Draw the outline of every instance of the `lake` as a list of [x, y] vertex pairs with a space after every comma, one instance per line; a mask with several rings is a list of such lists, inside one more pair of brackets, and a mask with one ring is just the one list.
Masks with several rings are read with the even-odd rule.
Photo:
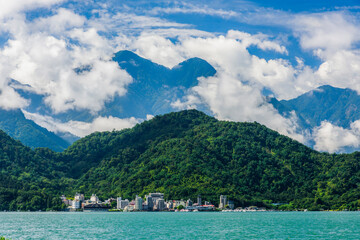
[[206, 212], [187, 213], [182, 211], [177, 213], [171, 212], [105, 213], [91, 213], [35, 212], [1, 212], [0, 217], [0, 235], [13, 239], [356, 239], [360, 239], [360, 212], [242, 212], [238, 213]]

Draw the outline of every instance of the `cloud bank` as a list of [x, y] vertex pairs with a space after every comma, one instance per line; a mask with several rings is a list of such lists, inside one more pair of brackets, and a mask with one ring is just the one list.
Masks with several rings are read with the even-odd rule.
[[[337, 87], [348, 87], [360, 91], [360, 32], [359, 17], [348, 10], [326, 11], [314, 13], [294, 13], [264, 8], [256, 8], [248, 2], [241, 1], [241, 7], [218, 9], [193, 3], [178, 4], [173, 2], [167, 6], [167, 1], [161, 1], [162, 5], [143, 9], [123, 4], [119, 11], [111, 11], [112, 3], [94, 4], [97, 7], [86, 14], [74, 9], [63, 0], [19, 0], [1, 3], [0, 16], [0, 34], [6, 39], [0, 49], [0, 107], [5, 109], [24, 108], [30, 103], [21, 97], [9, 84], [12, 78], [28, 86], [31, 91], [46, 96], [44, 103], [50, 107], [54, 113], [85, 109], [89, 110], [95, 115], [103, 108], [105, 103], [117, 96], [126, 95], [128, 85], [132, 82], [131, 76], [110, 59], [117, 50], [129, 49], [146, 58], [170, 68], [191, 57], [202, 57], [217, 69], [217, 76], [199, 79], [199, 85], [189, 90], [189, 95], [172, 103], [176, 109], [195, 108], [200, 105], [207, 105], [214, 115], [220, 119], [239, 121], [256, 121], [304, 143], [311, 137], [308, 132], [301, 132], [297, 123], [297, 116], [293, 112], [290, 118], [284, 118], [270, 105], [262, 94], [264, 89], [269, 90], [277, 99], [290, 99], [322, 85], [327, 84]], [[118, 129], [131, 126], [140, 121], [136, 119], [97, 118], [91, 123], [70, 121], [65, 123], [33, 113], [26, 113], [28, 117], [55, 131], [69, 131], [79, 136], [83, 136], [93, 131]], [[343, 129], [326, 122], [313, 130], [313, 137], [316, 142], [315, 148], [322, 151], [337, 151], [345, 146], [360, 147], [356, 121], [350, 129]], [[264, 26], [271, 26], [283, 29], [281, 36], [269, 33], [249, 33], [241, 29], [230, 29], [220, 32], [197, 28], [196, 23], [182, 22], [167, 17], [180, 14], [187, 16], [197, 14], [222, 20]], [[45, 7], [49, 13], [28, 19], [26, 12]], [[306, 60], [302, 58], [302, 53], [310, 55], [321, 63], [317, 65], [307, 65]], [[78, 6], [91, 7], [91, 3], [80, 2]], [[301, 53], [293, 51], [297, 40]], [[253, 47], [262, 54], [257, 55], [252, 52]]]

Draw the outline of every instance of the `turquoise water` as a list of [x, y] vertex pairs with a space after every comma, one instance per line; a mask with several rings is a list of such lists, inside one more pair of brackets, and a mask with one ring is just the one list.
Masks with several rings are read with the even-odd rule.
[[0, 213], [0, 235], [13, 239], [360, 239], [360, 212], [270, 212], [226, 213], [217, 212], [189, 213], [145, 213]]

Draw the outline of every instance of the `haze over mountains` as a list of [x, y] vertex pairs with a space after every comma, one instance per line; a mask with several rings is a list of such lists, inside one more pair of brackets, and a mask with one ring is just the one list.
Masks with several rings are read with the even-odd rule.
[[[25, 86], [13, 79], [12, 85], [21, 96], [30, 102], [29, 106], [24, 109], [25, 115], [29, 120], [24, 117], [20, 110], [8, 111], [2, 111], [0, 122], [0, 128], [16, 139], [31, 147], [48, 147], [57, 151], [62, 151], [80, 136], [57, 127], [57, 125], [69, 123], [84, 123], [91, 124], [99, 118], [130, 119], [130, 123], [125, 124], [124, 127], [130, 127], [146, 118], [160, 114], [168, 113], [179, 109], [175, 103], [185, 98], [191, 92], [193, 88], [199, 85], [199, 78], [206, 80], [216, 74], [215, 68], [205, 61], [199, 58], [192, 58], [180, 63], [171, 69], [143, 58], [130, 51], [120, 51], [114, 55], [113, 60], [133, 78], [133, 82], [127, 87], [127, 93], [123, 96], [116, 96], [106, 102], [103, 109], [95, 113], [88, 110], [71, 110], [56, 114], [44, 101], [45, 95], [38, 95]], [[296, 116], [297, 130], [300, 134], [307, 133], [307, 146], [317, 147], [316, 138], [320, 128], [326, 124], [331, 124], [345, 131], [353, 127], [355, 122], [360, 119], [360, 97], [355, 90], [337, 88], [326, 85], [313, 90], [294, 99], [278, 101], [274, 98], [268, 98], [269, 103], [283, 116], [290, 119]], [[192, 106], [209, 114], [214, 114], [206, 103], [198, 103]], [[335, 151], [353, 151], [360, 147], [351, 145], [340, 148], [334, 148]], [[91, 65], [82, 69], [75, 69], [80, 75], [84, 71], [90, 71]], [[44, 127], [37, 126], [33, 120]], [[50, 131], [55, 131], [56, 135]]]

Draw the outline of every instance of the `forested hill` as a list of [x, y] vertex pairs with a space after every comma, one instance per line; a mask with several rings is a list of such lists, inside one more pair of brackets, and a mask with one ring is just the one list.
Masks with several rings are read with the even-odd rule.
[[[238, 206], [259, 205], [266, 205], [272, 202], [287, 202], [286, 208], [331, 209], [357, 209], [360, 205], [360, 153], [347, 154], [342, 155], [319, 153], [287, 137], [281, 135], [257, 123], [240, 123], [219, 121], [196, 110], [189, 110], [159, 116], [127, 130], [92, 134], [76, 142], [63, 153], [55, 153], [47, 149], [25, 150], [31, 160], [12, 167], [16, 168], [35, 169], [34, 161], [44, 161], [46, 168], [38, 177], [31, 175], [27, 181], [37, 186], [44, 183], [38, 178], [45, 178], [48, 185], [41, 190], [51, 200], [54, 193], [72, 195], [77, 191], [90, 195], [95, 192], [103, 198], [120, 196], [131, 199], [137, 194], [144, 196], [147, 192], [163, 191], [167, 199], [194, 198], [199, 194], [217, 205], [219, 194], [228, 195]], [[30, 203], [23, 204], [21, 198], [6, 200], [12, 211], [22, 206], [25, 210]], [[16, 174], [10, 169], [7, 173]], [[15, 142], [9, 144], [20, 144]], [[1, 168], [3, 175], [3, 164]]]

